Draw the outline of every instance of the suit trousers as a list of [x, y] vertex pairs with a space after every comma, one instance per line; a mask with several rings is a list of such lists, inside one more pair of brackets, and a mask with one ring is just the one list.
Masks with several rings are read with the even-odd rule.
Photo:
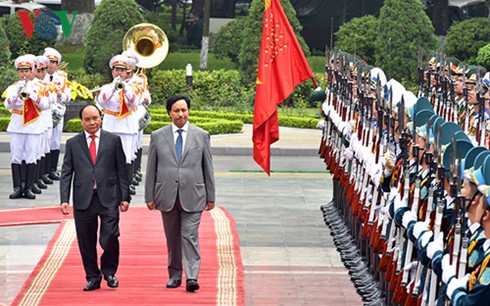
[[[118, 206], [107, 208], [101, 205], [97, 192], [93, 192], [90, 204], [86, 210], [74, 210], [74, 217], [76, 228], [78, 243], [82, 259], [87, 281], [101, 279], [101, 272], [105, 279], [116, 272], [118, 267], [119, 257], [119, 213]], [[98, 266], [97, 245], [97, 234], [99, 217], [100, 219], [100, 229], [99, 242], [103, 252], [100, 259], [101, 265], [100, 270]]]
[[183, 260], [185, 272], [187, 279], [197, 279], [199, 272], [201, 260], [200, 254], [198, 233], [202, 212], [187, 212], [182, 209], [178, 196], [174, 206], [169, 212], [161, 212], [162, 216], [165, 234], [167, 242], [168, 258], [168, 270], [170, 279], [178, 280], [182, 280], [182, 260]]

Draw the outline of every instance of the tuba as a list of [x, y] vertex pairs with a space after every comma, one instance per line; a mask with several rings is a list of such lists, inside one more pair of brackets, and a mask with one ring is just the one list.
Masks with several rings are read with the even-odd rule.
[[[139, 77], [143, 79], [146, 86], [146, 75], [144, 74], [145, 70], [159, 65], [164, 60], [168, 53], [169, 47], [168, 39], [164, 31], [157, 26], [149, 23], [140, 23], [130, 28], [126, 33], [123, 40], [123, 50], [135, 53], [138, 58], [138, 62], [137, 65], [138, 69], [137, 73]], [[143, 130], [151, 122], [151, 115], [145, 106], [143, 111], [138, 111], [138, 118], [139, 130]]]
[[138, 67], [144, 69], [152, 68], [160, 64], [168, 54], [169, 46], [168, 38], [162, 29], [155, 25], [148, 23], [140, 23], [130, 28], [126, 33], [123, 40], [123, 51], [131, 51], [138, 56]]

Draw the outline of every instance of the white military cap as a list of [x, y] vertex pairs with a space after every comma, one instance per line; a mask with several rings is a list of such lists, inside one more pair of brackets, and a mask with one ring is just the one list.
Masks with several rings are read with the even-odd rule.
[[15, 64], [16, 69], [20, 69], [24, 68], [33, 69], [35, 66], [35, 61], [33, 61], [33, 59], [25, 55], [21, 55], [23, 56], [20, 56], [16, 59], [14, 64]]
[[392, 106], [392, 112], [394, 113], [398, 113], [398, 107], [401, 101], [401, 99], [406, 90], [404, 86], [401, 83], [394, 79], [390, 79], [387, 83], [386, 85], [387, 89], [387, 96], [386, 98], [388, 102], [392, 101], [393, 105]]
[[120, 54], [118, 54], [111, 58], [109, 65], [111, 69], [116, 68], [123, 68], [127, 69], [128, 67], [128, 57], [124, 55]]
[[42, 55], [36, 57], [37, 59], [37, 68], [46, 68], [49, 62], [49, 60], [46, 56]]
[[378, 78], [379, 78], [379, 82], [381, 86], [381, 88], [385, 88], [387, 81], [385, 74], [382, 69], [378, 68], [379, 67], [375, 67], [370, 70], [370, 81], [371, 89], [376, 89], [376, 87], [378, 82]]
[[47, 57], [50, 61], [57, 61], [58, 63], [58, 65], [61, 61], [62, 57], [60, 53], [55, 49], [50, 47], [46, 47], [48, 48], [45, 48], [45, 51], [43, 55]]

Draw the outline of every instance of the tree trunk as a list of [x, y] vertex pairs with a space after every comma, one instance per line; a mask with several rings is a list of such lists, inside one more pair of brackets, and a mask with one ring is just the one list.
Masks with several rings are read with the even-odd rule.
[[205, 0], [204, 10], [203, 23], [203, 34], [201, 46], [200, 67], [202, 69], [207, 69], [208, 50], [209, 48], [209, 26], [210, 12], [211, 0]]
[[177, 0], [171, 0], [171, 24], [172, 28], [174, 31], [178, 28], [176, 26], [177, 18]]
[[448, 0], [433, 0], [433, 6], [429, 13], [429, 17], [431, 18], [435, 31], [435, 35], [446, 35], [448, 28]]

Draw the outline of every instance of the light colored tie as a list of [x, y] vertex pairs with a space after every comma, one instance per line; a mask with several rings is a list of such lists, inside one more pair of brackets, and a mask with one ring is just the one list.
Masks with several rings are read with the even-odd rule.
[[177, 130], [177, 131], [179, 134], [176, 141], [175, 145], [177, 160], [179, 162], [181, 161], [182, 157], [183, 140], [182, 135], [183, 130], [181, 129]]

